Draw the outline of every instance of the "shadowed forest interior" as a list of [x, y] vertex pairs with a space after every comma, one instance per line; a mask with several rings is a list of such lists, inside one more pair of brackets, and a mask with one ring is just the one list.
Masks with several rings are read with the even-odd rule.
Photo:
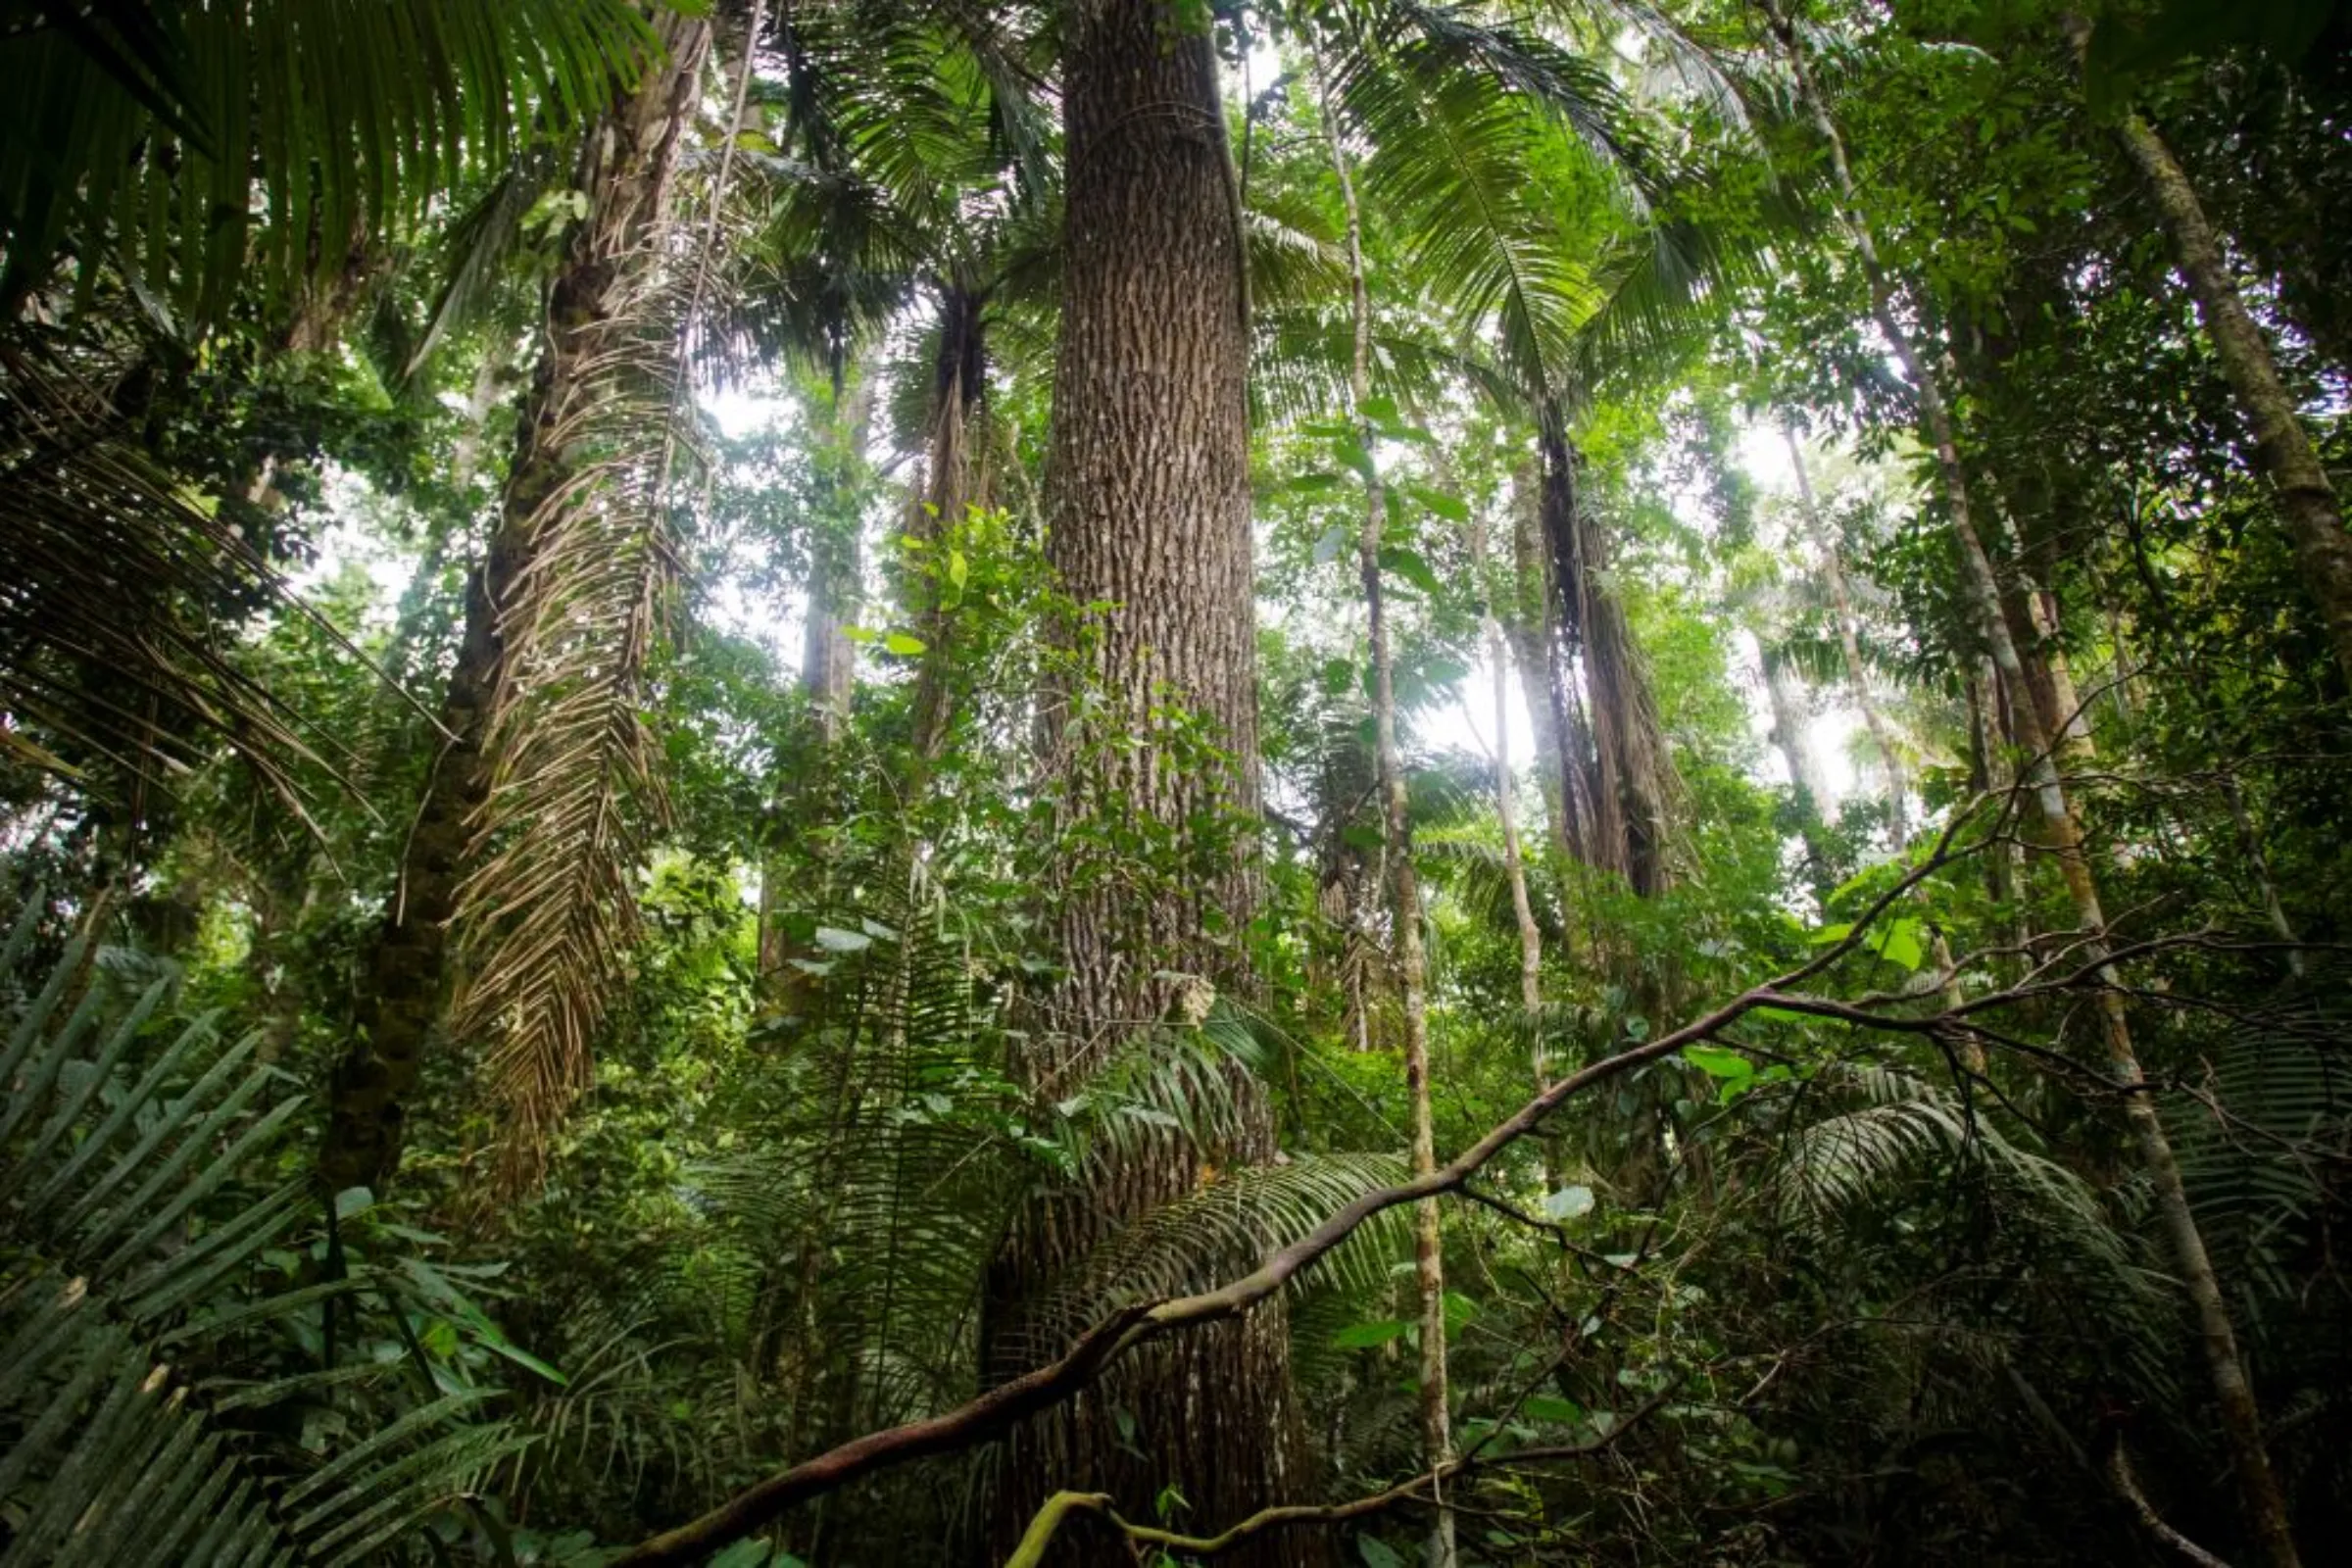
[[2319, 1564], [2352, 1519], [2352, 3], [2334, 0], [0, 0], [0, 1564], [474, 1568], [1668, 1565]]

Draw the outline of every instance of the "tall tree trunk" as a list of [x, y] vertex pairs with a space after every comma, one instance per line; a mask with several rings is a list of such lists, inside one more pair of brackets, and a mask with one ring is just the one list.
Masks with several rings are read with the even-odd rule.
[[874, 400], [873, 379], [863, 367], [853, 365], [832, 385], [825, 448], [818, 460], [820, 491], [812, 520], [808, 603], [805, 632], [801, 686], [810, 705], [819, 743], [827, 748], [839, 739], [855, 686], [855, 646], [848, 635], [860, 607], [862, 566], [862, 472]]
[[[1100, 720], [1072, 712], [1072, 691], [1044, 694], [1041, 738], [1070, 810], [1140, 812], [1197, 850], [1184, 892], [1138, 899], [1131, 886], [1080, 885], [1059, 890], [1049, 905], [1065, 970], [1013, 1067], [1041, 1089], [1067, 1078], [1144, 1020], [1202, 1008], [1207, 985], [1248, 987], [1241, 938], [1259, 903], [1252, 831], [1258, 808], [1246, 327], [1235, 195], [1212, 42], [1156, 0], [1067, 0], [1062, 15], [1066, 175], [1062, 302], [1046, 498], [1049, 558], [1075, 603], [1110, 607], [1071, 639], [1090, 656]], [[1242, 1319], [1150, 1348], [1069, 1404], [1028, 1421], [1008, 1439], [990, 1510], [994, 1549], [1008, 1550], [1049, 1492], [1071, 1487], [1109, 1493], [1130, 1517], [1149, 1518], [1164, 1487], [1186, 1498], [1185, 1520], [1230, 1522], [1300, 1490], [1300, 1430], [1290, 1383], [1285, 1314], [1272, 1302]], [[1065, 1330], [1047, 1311], [1052, 1291], [1102, 1239], [1235, 1165], [1273, 1155], [1272, 1116], [1254, 1081], [1236, 1079], [1244, 1122], [1232, 1149], [1202, 1150], [1174, 1136], [1100, 1158], [1083, 1191], [1050, 1195], [1018, 1215], [991, 1270], [982, 1332], [986, 1375], [1001, 1380], [1060, 1351]], [[1200, 719], [1230, 761], [1189, 766], [1167, 752], [1162, 714], [1173, 702]], [[1242, 1559], [1267, 1564], [1300, 1560], [1296, 1540]]]
[[1544, 474], [1540, 516], [1560, 597], [1556, 609], [1573, 634], [1567, 641], [1580, 653], [1590, 709], [1592, 831], [1588, 836], [1589, 863], [1624, 875], [1637, 893], [1647, 898], [1665, 890], [1672, 880], [1667, 854], [1675, 784], [1672, 764], [1644, 667], [1617, 598], [1601, 578], [1606, 569], [1605, 541], [1580, 502], [1562, 411], [1553, 403], [1538, 413]]
[[[2120, 143], [2140, 173], [2156, 206], [2221, 368], [2256, 439], [2258, 463], [2274, 484], [2282, 524], [2293, 548], [2305, 583], [2324, 619], [2341, 670], [2352, 681], [2352, 536], [2347, 536], [2340, 502], [2278, 369], [2269, 341], [2248, 311], [2216, 233], [2190, 181], [2155, 129], [2138, 113], [2127, 112], [2116, 127]], [[2088, 30], [2079, 22], [2069, 22], [2079, 49]]]
[[2220, 1285], [2147, 1078], [2138, 1059], [2117, 980], [2106, 966], [2106, 926], [2093, 873], [2026, 673], [2004, 616], [1992, 564], [1972, 520], [1968, 484], [1947, 401], [1894, 308], [1894, 296], [1858, 200], [1843, 142], [1815, 84], [1801, 44], [1777, 0], [1764, 0], [1773, 27], [1792, 69], [1800, 95], [1828, 148], [1839, 206], [1871, 291], [1875, 318], [1913, 387], [1941, 478], [1961, 564], [1964, 592], [2002, 681], [2011, 691], [2011, 712], [2027, 759], [2026, 782], [2073, 904], [2085, 956], [2099, 967], [2098, 1014], [2110, 1077], [2114, 1081], [2181, 1280], [2197, 1316], [2205, 1360], [2247, 1521], [2268, 1568], [2300, 1568], [2284, 1500], [2268, 1456], [2259, 1410]]
[[[1547, 1042], [1542, 1026], [1542, 932], [1533, 910], [1517, 821], [1516, 789], [1510, 741], [1511, 656], [1502, 621], [1496, 612], [1489, 561], [1485, 517], [1474, 512], [1464, 533], [1479, 589], [1483, 637], [1494, 681], [1493, 713], [1495, 735], [1496, 806], [1505, 870], [1519, 941], [1521, 1004], [1529, 1035], [1533, 1083], [1539, 1092], [1549, 1087], [1552, 1077]], [[1546, 1194], [1555, 1188], [1559, 1161], [1555, 1156], [1557, 1134], [1548, 1132], [1540, 1144]]]
[[862, 582], [862, 512], [875, 385], [868, 368], [852, 361], [829, 386], [813, 464], [815, 484], [809, 522], [809, 570], [800, 685], [808, 706], [808, 753], [797, 776], [779, 781], [776, 809], [780, 821], [761, 873], [759, 968], [771, 1005], [789, 1014], [797, 1006], [808, 976], [793, 966], [793, 960], [815, 957], [813, 951], [795, 945], [780, 925], [778, 895], [789, 872], [796, 824], [835, 820], [831, 754], [846, 724], [856, 685], [856, 648], [848, 634], [858, 613]]
[[334, 1072], [318, 1172], [329, 1190], [384, 1183], [399, 1165], [404, 1116], [447, 991], [447, 925], [488, 782], [483, 747], [485, 727], [504, 654], [498, 619], [534, 556], [536, 523], [570, 472], [564, 445], [595, 364], [610, 348], [618, 316], [653, 257], [649, 241], [662, 226], [679, 135], [691, 110], [710, 35], [710, 23], [665, 11], [658, 26], [667, 53], [592, 131], [573, 184], [589, 198], [587, 218], [575, 228], [547, 296], [547, 333], [521, 414], [497, 528], [466, 588], [465, 629], [439, 715], [445, 740], [407, 838], [398, 882], [355, 999], [355, 1042]]
[[1557, 643], [1553, 628], [1553, 591], [1540, 537], [1541, 470], [1532, 466], [1515, 482], [1512, 514], [1513, 590], [1503, 627], [1513, 650], [1531, 723], [1537, 775], [1553, 849], [1562, 865], [1583, 859], [1577, 832], [1576, 775], [1572, 770], [1563, 736], [1568, 729]]
[[1834, 805], [1828, 782], [1808, 734], [1806, 694], [1800, 677], [1780, 647], [1760, 642], [1760, 659], [1772, 720], [1772, 739], [1788, 770], [1798, 816], [1798, 829], [1817, 900], [1825, 906], [1834, 884], [1824, 834], [1824, 824]]
[[[1436, 1169], [1428, 1029], [1428, 972], [1421, 902], [1412, 855], [1407, 792], [1397, 732], [1393, 649], [1380, 564], [1386, 522], [1386, 488], [1378, 476], [1368, 476], [1358, 543], [1359, 577], [1365, 604], [1373, 675], [1376, 753], [1392, 891], [1391, 918], [1404, 1031], [1404, 1067], [1411, 1113], [1411, 1166], [1416, 1177]], [[1415, 1206], [1415, 1273], [1420, 1318], [1419, 1395], [1423, 1465], [1434, 1473], [1452, 1459], [1446, 1333], [1442, 1216], [1439, 1202], [1430, 1198]], [[1362, 220], [1352, 174], [1326, 106], [1324, 131], [1344, 202], [1352, 320], [1350, 400], [1364, 451], [1373, 449], [1374, 430], [1362, 412], [1370, 394], [1371, 317], [1362, 244]], [[1455, 1517], [1440, 1492], [1425, 1557], [1429, 1568], [1455, 1568]]]
[[1830, 589], [1850, 691], [1880, 759], [1888, 793], [1890, 836], [1898, 852], [1908, 843], [1907, 812], [1908, 779], [1893, 739], [1893, 731], [1872, 696], [1860, 649], [1857, 620], [1837, 543], [1822, 515], [1813, 490], [1803, 448], [1792, 426], [1784, 426], [1784, 434], [1791, 459], [1802, 518], [1821, 558], [1824, 576]]
[[909, 524], [909, 536], [934, 548], [927, 575], [918, 579], [910, 613], [925, 644], [912, 698], [912, 795], [919, 796], [944, 750], [953, 715], [948, 682], [953, 663], [954, 623], [942, 585], [948, 566], [938, 550], [963, 524], [968, 508], [986, 508], [990, 502], [970, 446], [972, 420], [980, 410], [985, 390], [985, 345], [981, 317], [986, 301], [976, 292], [952, 282], [947, 288], [940, 310], [940, 345], [929, 403], [924, 481]]

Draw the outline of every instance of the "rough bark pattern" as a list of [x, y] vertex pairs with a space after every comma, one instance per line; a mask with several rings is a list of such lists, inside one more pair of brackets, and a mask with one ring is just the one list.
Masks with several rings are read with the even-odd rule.
[[1997, 576], [1972, 517], [1968, 477], [1942, 388], [1901, 322], [1891, 282], [1879, 261], [1869, 223], [1860, 209], [1844, 144], [1814, 82], [1798, 36], [1775, 0], [1765, 0], [1774, 32], [1794, 73], [1797, 90], [1829, 151], [1838, 206], [1870, 288], [1874, 315], [1914, 391], [1942, 483], [1961, 564], [1964, 592], [2001, 682], [2009, 690], [2012, 721], [2027, 757], [2025, 780], [2075, 908], [2084, 957], [2101, 965], [2098, 1014], [2109, 1076], [2114, 1082], [2180, 1275], [2197, 1319], [2200, 1342], [2247, 1523], [2269, 1568], [2300, 1568], [2284, 1499], [2270, 1462], [2259, 1410], [2221, 1288], [2132, 1036], [2119, 983], [2103, 963], [2107, 951], [2106, 925], [2095, 881], [2032, 686], [2004, 614]]
[[2269, 342], [2249, 313], [2194, 188], [2156, 131], [2137, 114], [2128, 114], [2118, 127], [2119, 138], [2142, 176], [2160, 214], [2223, 370], [2257, 440], [2258, 461], [2277, 490], [2280, 515], [2306, 585], [2322, 614], [2342, 671], [2352, 680], [2352, 536], [2347, 535], [2338, 498], [2277, 368]]
[[[1177, 32], [1177, 13], [1153, 0], [1073, 0], [1064, 8], [1065, 271], [1046, 501], [1050, 560], [1076, 602], [1109, 605], [1088, 640], [1110, 729], [1146, 737], [1136, 748], [1091, 746], [1064, 691], [1044, 694], [1041, 738], [1076, 811], [1115, 802], [1182, 832], [1195, 815], [1256, 815], [1253, 592], [1248, 470], [1247, 342], [1230, 169], [1211, 40]], [[1107, 1491], [1123, 1510], [1148, 1517], [1162, 1486], [1179, 1487], [1197, 1519], [1236, 1519], [1298, 1491], [1298, 1423], [1289, 1385], [1284, 1314], [1275, 1306], [1147, 1351], [1100, 1388], [1013, 1432], [1001, 1455], [987, 1534], [1000, 1558], [1054, 1489]], [[1063, 889], [1051, 903], [1067, 978], [1038, 1008], [1040, 1026], [1016, 1070], [1042, 1084], [1169, 1005], [1177, 989], [1152, 977], [1176, 969], [1233, 985], [1245, 972], [1235, 942], [1255, 907], [1257, 876], [1245, 854], [1218, 851], [1184, 897], [1141, 899], [1118, 887]], [[1017, 1221], [992, 1271], [982, 1333], [987, 1376], [1001, 1381], [1036, 1363], [1030, 1319], [1054, 1286], [1112, 1230], [1214, 1178], [1199, 1152], [1173, 1138], [1114, 1160], [1084, 1191], [1034, 1205]], [[1150, 737], [1169, 701], [1203, 718], [1233, 761], [1223, 768], [1177, 768]], [[1212, 1152], [1230, 1161], [1260, 1161], [1272, 1153], [1271, 1118], [1257, 1103], [1234, 1149]], [[1096, 1540], [1056, 1546], [1058, 1561], [1125, 1560]]]
[[1514, 597], [1504, 621], [1531, 719], [1536, 770], [1551, 841], [1563, 863], [1583, 859], [1576, 825], [1579, 819], [1573, 789], [1578, 777], [1568, 765], [1563, 737], [1568, 728], [1559, 659], [1552, 623], [1553, 591], [1540, 539], [1541, 474], [1531, 466], [1517, 482], [1512, 517]]
[[[927, 450], [922, 487], [909, 519], [909, 537], [932, 544], [964, 519], [968, 508], [986, 509], [991, 503], [985, 473], [971, 445], [972, 424], [981, 414], [987, 379], [982, 295], [951, 284], [941, 305], [940, 344], [927, 415]], [[948, 680], [953, 666], [954, 619], [943, 608], [936, 575], [918, 582], [908, 608], [925, 645], [911, 703], [912, 795], [919, 795], [944, 751], [954, 714]]]
[[380, 1186], [397, 1168], [407, 1105], [447, 991], [448, 921], [488, 780], [482, 747], [486, 719], [503, 670], [499, 613], [531, 561], [534, 523], [566, 475], [566, 460], [554, 436], [569, 421], [591, 366], [602, 352], [665, 209], [677, 141], [710, 39], [708, 22], [667, 14], [660, 29], [668, 54], [592, 131], [573, 181], [591, 204], [548, 291], [541, 354], [522, 409], [498, 524], [483, 560], [467, 579], [464, 634], [442, 705], [439, 722], [451, 738], [436, 759], [404, 851], [399, 881], [355, 999], [355, 1041], [332, 1076], [329, 1120], [318, 1172], [331, 1191], [355, 1185]]

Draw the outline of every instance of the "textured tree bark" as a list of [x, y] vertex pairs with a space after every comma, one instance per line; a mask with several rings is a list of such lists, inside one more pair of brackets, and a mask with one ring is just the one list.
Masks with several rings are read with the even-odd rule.
[[2352, 536], [2346, 533], [2340, 502], [2278, 371], [2269, 341], [2250, 315], [2196, 191], [2155, 129], [2136, 113], [2128, 113], [2116, 128], [2120, 141], [2143, 178], [2160, 215], [2221, 367], [2256, 438], [2258, 462], [2276, 488], [2280, 516], [2308, 590], [2323, 616], [2341, 670], [2352, 680]]
[[1802, 518], [1820, 554], [1837, 619], [1841, 651], [1852, 695], [1880, 759], [1888, 791], [1890, 834], [1897, 851], [1907, 846], [1907, 775], [1894, 745], [1891, 727], [1871, 695], [1860, 650], [1857, 620], [1837, 545], [1819, 510], [1801, 444], [1792, 427], [1783, 427], [1792, 464]]
[[1563, 740], [1567, 727], [1557, 647], [1551, 626], [1553, 593], [1540, 538], [1541, 472], [1532, 466], [1515, 480], [1512, 514], [1513, 594], [1504, 620], [1531, 718], [1536, 769], [1551, 842], [1562, 865], [1583, 859], [1577, 836], [1573, 781]]
[[[2042, 818], [2044, 838], [2071, 897], [2086, 958], [2100, 964], [2107, 954], [2105, 917], [2077, 819], [2054, 762], [2053, 745], [2003, 612], [1998, 580], [1972, 517], [1967, 476], [1942, 388], [1900, 321], [1890, 284], [1859, 204], [1843, 142], [1810, 73], [1802, 46], [1776, 0], [1764, 0], [1773, 28], [1795, 75], [1798, 93], [1828, 147], [1838, 205], [1871, 290], [1875, 318], [1914, 389], [1942, 483], [1961, 564], [1964, 592], [2000, 678], [2011, 694], [2011, 716], [2027, 759], [2024, 782]], [[2300, 1568], [2284, 1500], [2269, 1459], [2259, 1409], [2222, 1292], [2147, 1078], [2140, 1065], [2116, 979], [2102, 964], [2098, 1013], [2107, 1063], [2175, 1260], [2198, 1322], [2201, 1344], [2248, 1526], [2269, 1568]]]
[[384, 1183], [397, 1169], [408, 1103], [447, 993], [447, 923], [488, 782], [482, 748], [485, 725], [503, 662], [498, 614], [532, 559], [535, 523], [568, 473], [561, 434], [573, 419], [587, 377], [654, 257], [651, 243], [663, 227], [678, 142], [710, 44], [709, 22], [666, 12], [658, 26], [667, 53], [592, 131], [574, 181], [591, 203], [547, 292], [546, 338], [523, 405], [497, 528], [466, 587], [465, 628], [439, 718], [450, 738], [436, 759], [404, 849], [399, 880], [355, 996], [355, 1041], [333, 1074], [319, 1174], [329, 1190]]
[[[986, 374], [985, 342], [981, 315], [986, 302], [979, 294], [951, 283], [940, 308], [941, 342], [929, 404], [924, 478], [907, 529], [911, 538], [935, 545], [964, 519], [968, 508], [988, 508], [991, 499], [970, 444], [971, 423], [982, 408]], [[953, 665], [954, 621], [943, 605], [938, 575], [945, 562], [933, 561], [933, 575], [918, 588], [909, 610], [925, 644], [911, 703], [911, 795], [920, 796], [945, 748], [953, 713], [948, 675]]]
[[[1185, 892], [1147, 897], [1102, 878], [1054, 890], [1048, 905], [1066, 971], [1013, 1067], [1041, 1090], [1074, 1072], [1120, 1037], [1214, 985], [1247, 986], [1241, 938], [1256, 906], [1259, 880], [1250, 847], [1217, 826], [1253, 823], [1257, 813], [1253, 603], [1242, 264], [1214, 54], [1207, 34], [1179, 31], [1178, 11], [1151, 0], [1067, 0], [1062, 12], [1065, 152], [1064, 279], [1046, 495], [1049, 559], [1076, 603], [1109, 607], [1069, 638], [1091, 658], [1095, 693], [1048, 690], [1040, 699], [1045, 760], [1076, 814], [1102, 808], [1143, 814], [1198, 850]], [[1283, 1312], [1274, 1302], [1202, 1334], [1152, 1348], [1096, 1390], [1018, 1428], [1007, 1442], [988, 1511], [993, 1561], [1001, 1559], [1053, 1490], [1105, 1491], [1140, 1517], [1172, 1486], [1194, 1519], [1239, 1518], [1298, 1491], [1301, 1463]], [[1215, 1168], [1273, 1154], [1271, 1115], [1250, 1082], [1236, 1083], [1247, 1109], [1235, 1148], [1203, 1151], [1174, 1137], [1102, 1159], [1084, 1190], [1040, 1200], [1018, 1217], [992, 1270], [982, 1331], [986, 1376], [997, 1383], [1029, 1369], [1067, 1341], [1062, 1324], [1039, 1321], [1054, 1285], [1114, 1230], [1216, 1178]], [[1223, 765], [1181, 766], [1161, 738], [1170, 703], [1197, 716], [1229, 759]]]
[[[1358, 535], [1358, 563], [1373, 671], [1376, 751], [1392, 894], [1391, 919], [1404, 1024], [1404, 1067], [1411, 1111], [1411, 1168], [1417, 1177], [1436, 1169], [1428, 1029], [1428, 967], [1423, 933], [1423, 912], [1412, 855], [1407, 794], [1397, 731], [1393, 650], [1380, 564], [1386, 525], [1385, 487], [1377, 477], [1367, 477], [1364, 512]], [[1420, 1317], [1419, 1398], [1424, 1466], [1436, 1474], [1451, 1459], [1442, 1217], [1435, 1200], [1415, 1205], [1415, 1276]], [[1369, 453], [1374, 430], [1361, 412], [1369, 396], [1371, 318], [1363, 253], [1361, 216], [1349, 164], [1326, 109], [1324, 131], [1345, 206], [1353, 339], [1349, 389], [1357, 438]], [[1457, 1558], [1454, 1513], [1440, 1494], [1425, 1554], [1428, 1568], [1453, 1568]]]

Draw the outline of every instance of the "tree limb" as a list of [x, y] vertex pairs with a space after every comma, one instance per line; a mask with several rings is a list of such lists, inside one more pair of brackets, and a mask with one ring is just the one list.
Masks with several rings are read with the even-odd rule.
[[[794, 1506], [885, 1468], [977, 1445], [1089, 1388], [1114, 1361], [1146, 1343], [1197, 1325], [1240, 1316], [1273, 1296], [1381, 1211], [1453, 1193], [1569, 1100], [1635, 1067], [1709, 1038], [1752, 1010], [1784, 1002], [1789, 992], [1857, 950], [1874, 921], [1951, 858], [1953, 843], [1985, 801], [1982, 797], [1954, 812], [1932, 853], [1870, 905], [1844, 936], [1793, 969], [1741, 993], [1692, 1022], [1561, 1078], [1447, 1163], [1413, 1179], [1358, 1196], [1301, 1238], [1274, 1252], [1252, 1273], [1211, 1291], [1122, 1308], [1086, 1333], [1064, 1356], [942, 1414], [864, 1435], [769, 1477], [695, 1520], [649, 1539], [614, 1560], [609, 1568], [643, 1568], [694, 1562], [770, 1523]], [[1547, 1456], [1550, 1450], [1520, 1450], [1517, 1459]]]

